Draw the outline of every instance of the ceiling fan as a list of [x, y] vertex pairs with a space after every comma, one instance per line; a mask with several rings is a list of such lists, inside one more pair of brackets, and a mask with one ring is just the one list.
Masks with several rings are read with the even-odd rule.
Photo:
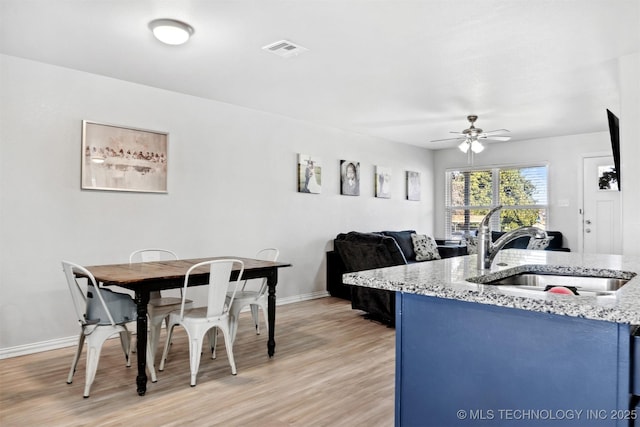
[[481, 128], [477, 128], [473, 125], [478, 118], [478, 115], [468, 115], [467, 119], [470, 123], [470, 127], [460, 132], [450, 132], [458, 135], [457, 137], [437, 140], [433, 140], [430, 142], [460, 141], [458, 148], [464, 153], [469, 153], [470, 159], [471, 160], [472, 153], [479, 153], [484, 150], [484, 147], [480, 141], [486, 140], [503, 141], [509, 141], [512, 137], [499, 134], [511, 132], [506, 129], [501, 129], [485, 132]]

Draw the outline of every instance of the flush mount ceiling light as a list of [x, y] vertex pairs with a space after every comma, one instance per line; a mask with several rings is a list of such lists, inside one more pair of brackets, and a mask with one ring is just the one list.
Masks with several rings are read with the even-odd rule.
[[149, 22], [149, 27], [157, 39], [166, 44], [173, 45], [180, 45], [186, 43], [194, 32], [193, 27], [181, 21], [170, 19], [157, 19]]

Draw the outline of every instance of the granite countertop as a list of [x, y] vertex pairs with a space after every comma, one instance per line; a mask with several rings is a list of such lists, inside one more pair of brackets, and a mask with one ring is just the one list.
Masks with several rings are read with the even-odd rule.
[[[498, 252], [490, 270], [479, 271], [476, 266], [476, 254], [345, 274], [342, 281], [347, 284], [457, 300], [576, 317], [620, 323], [640, 324], [640, 256], [628, 256], [513, 249]], [[550, 273], [631, 278], [621, 289], [603, 296], [585, 295], [564, 295], [545, 292], [519, 292], [516, 286], [501, 286], [482, 284], [487, 282], [524, 271], [533, 271]]]

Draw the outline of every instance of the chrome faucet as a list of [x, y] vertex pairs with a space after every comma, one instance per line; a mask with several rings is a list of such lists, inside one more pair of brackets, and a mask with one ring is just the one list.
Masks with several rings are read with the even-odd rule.
[[504, 206], [500, 205], [490, 210], [488, 214], [483, 218], [479, 226], [478, 232], [477, 249], [477, 268], [480, 270], [489, 269], [497, 253], [508, 243], [520, 237], [527, 236], [531, 236], [537, 239], [543, 239], [548, 237], [544, 230], [534, 227], [522, 227], [506, 233], [492, 243], [491, 238], [491, 233], [489, 224], [491, 216]]

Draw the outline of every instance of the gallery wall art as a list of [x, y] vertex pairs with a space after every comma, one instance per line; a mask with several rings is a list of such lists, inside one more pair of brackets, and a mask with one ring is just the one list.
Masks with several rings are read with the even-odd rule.
[[375, 173], [375, 193], [376, 197], [381, 198], [391, 198], [391, 178], [392, 172], [391, 168], [382, 166], [376, 166]]
[[82, 123], [82, 150], [81, 189], [122, 191], [167, 193], [167, 187], [168, 133], [98, 123], [85, 120]]
[[322, 175], [321, 158], [305, 154], [298, 154], [298, 191], [303, 193], [321, 194]]
[[420, 181], [420, 173], [413, 171], [406, 171], [406, 188], [407, 200], [415, 201], [419, 201], [420, 199], [421, 186]]
[[[313, 155], [297, 153], [297, 191], [301, 193], [320, 194], [322, 189], [322, 158]], [[340, 195], [351, 196], [361, 196], [361, 174], [362, 164], [357, 160], [341, 159], [339, 163], [339, 175]], [[373, 167], [374, 177], [374, 197], [388, 199], [392, 198], [392, 167], [376, 165]], [[421, 201], [421, 172], [406, 170], [404, 175], [405, 201]], [[334, 169], [330, 168], [330, 178], [328, 182], [333, 182]]]
[[341, 195], [360, 196], [360, 163], [356, 161], [345, 160], [341, 160], [340, 164], [341, 178]]

